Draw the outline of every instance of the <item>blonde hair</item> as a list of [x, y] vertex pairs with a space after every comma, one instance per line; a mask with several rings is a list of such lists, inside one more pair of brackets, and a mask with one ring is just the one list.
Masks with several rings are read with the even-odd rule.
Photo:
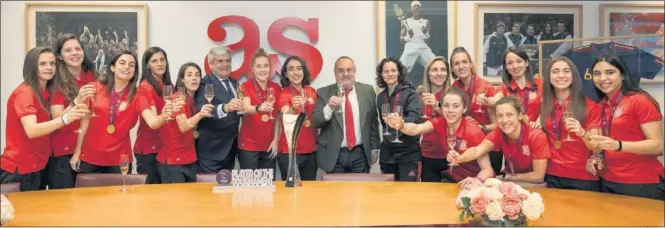
[[433, 93], [431, 86], [431, 82], [429, 78], [429, 71], [434, 62], [440, 61], [443, 62], [446, 67], [447, 74], [444, 82], [441, 88], [442, 90], [442, 95], [447, 91], [450, 86], [449, 80], [450, 76], [450, 65], [447, 60], [443, 57], [442, 56], [438, 56], [434, 58], [426, 65], [424, 72], [424, 75], [422, 87], [427, 88], [427, 91]]

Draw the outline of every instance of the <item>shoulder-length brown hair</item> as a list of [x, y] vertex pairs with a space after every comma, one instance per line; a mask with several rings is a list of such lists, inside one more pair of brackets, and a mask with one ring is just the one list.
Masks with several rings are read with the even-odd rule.
[[[78, 94], [78, 86], [74, 80], [77, 75], [73, 75], [69, 70], [64, 60], [61, 53], [65, 43], [70, 40], [76, 40], [79, 44], [83, 52], [81, 70], [82, 73], [87, 72], [94, 72], [94, 67], [93, 63], [87, 55], [85, 49], [84, 43], [80, 41], [76, 35], [69, 33], [67, 33], [57, 39], [53, 48], [53, 52], [56, 56], [56, 65], [57, 69], [55, 77], [55, 83], [53, 85], [57, 87], [65, 98], [66, 98], [71, 102], [75, 99]], [[98, 76], [99, 75], [94, 75], [96, 81]]]
[[[35, 94], [42, 109], [48, 113], [50, 113], [48, 106], [48, 101], [44, 100], [41, 91], [39, 81], [39, 58], [41, 54], [47, 53], [51, 53], [56, 54], [50, 48], [46, 47], [37, 47], [28, 51], [25, 57], [23, 67], [23, 77], [24, 83], [28, 84], [31, 88]], [[47, 81], [46, 89], [53, 85], [54, 80], [52, 79]], [[56, 65], [56, 71], [57, 69], [57, 63]]]
[[[555, 89], [551, 83], [551, 71], [554, 64], [558, 62], [565, 62], [570, 68], [572, 76], [572, 82], [569, 88], [571, 97], [567, 106], [566, 109], [571, 111], [575, 119], [579, 121], [582, 126], [585, 125], [587, 109], [586, 97], [583, 92], [582, 83], [579, 72], [575, 64], [567, 57], [560, 56], [552, 59], [552, 61], [548, 65], [545, 72], [543, 72], [542, 89], [542, 99], [540, 117], [541, 126], [545, 126], [547, 120], [554, 108], [554, 101], [556, 97]], [[544, 128], [543, 128], [546, 132], [548, 131]]]
[[429, 62], [426, 66], [424, 71], [424, 75], [422, 87], [426, 88], [429, 92], [433, 93], [431, 86], [431, 82], [429, 78], [429, 71], [431, 67], [435, 62], [440, 61], [445, 65], [447, 73], [441, 89], [441, 100], [443, 100], [443, 97], [446, 92], [450, 87], [451, 86], [449, 82], [450, 80], [450, 65], [447, 60], [443, 57], [441, 56], [437, 56]]

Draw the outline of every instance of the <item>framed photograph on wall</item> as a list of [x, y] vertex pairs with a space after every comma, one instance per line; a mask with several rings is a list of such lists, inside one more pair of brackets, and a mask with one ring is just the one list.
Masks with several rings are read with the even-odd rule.
[[408, 78], [414, 86], [421, 85], [424, 77], [424, 69], [431, 59], [437, 56], [442, 56], [448, 59], [449, 53], [457, 44], [456, 39], [456, 1], [376, 1], [376, 53], [377, 63], [386, 57], [392, 57], [398, 59], [408, 68]]
[[[478, 74], [482, 74], [486, 80], [496, 83], [501, 81], [501, 76], [503, 72], [503, 56], [506, 49], [513, 46], [517, 46], [525, 50], [530, 57], [529, 66], [534, 73], [538, 73], [538, 41], [545, 40], [572, 39], [582, 37], [582, 5], [538, 4], [525, 4], [489, 3], [475, 3], [474, 16], [475, 20], [474, 25], [474, 63]], [[548, 45], [543, 51], [543, 58], [549, 58], [561, 55], [572, 47], [572, 42], [555, 45]]]
[[121, 3], [101, 3], [91, 2], [87, 3], [79, 2], [27, 2], [25, 11], [26, 51], [37, 46], [45, 46], [52, 47], [60, 35], [71, 33], [79, 37], [84, 47], [84, 53], [95, 65], [96, 73], [104, 73], [105, 69], [115, 52], [122, 50], [130, 50], [137, 55], [140, 61], [140, 55], [147, 47], [147, 4]]
[[[654, 35], [647, 37], [614, 40], [614, 42], [637, 47], [660, 58], [661, 60], [665, 59], [665, 55], [663, 37], [665, 27], [664, 23], [665, 19], [665, 4], [601, 4], [599, 8], [600, 10], [600, 36], [605, 37], [620, 36], [643, 35]], [[643, 83], [662, 83], [664, 80], [664, 72], [662, 69], [653, 80], [642, 80]]]

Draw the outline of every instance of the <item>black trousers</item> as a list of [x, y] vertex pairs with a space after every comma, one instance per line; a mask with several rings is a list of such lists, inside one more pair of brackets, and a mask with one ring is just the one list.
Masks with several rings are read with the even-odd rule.
[[[80, 161], [79, 169], [79, 173], [116, 173], [121, 174], [121, 171], [119, 166], [100, 166], [89, 163], [82, 161]], [[132, 169], [132, 165], [130, 162], [129, 167], [129, 172], [130, 174]]]
[[225, 158], [221, 160], [216, 160], [201, 158], [198, 154], [198, 148], [197, 151], [197, 165], [198, 173], [216, 173], [222, 170], [230, 170], [234, 169], [235, 165], [236, 157], [238, 155], [237, 140], [236, 138], [229, 152]]
[[23, 191], [35, 191], [40, 190], [41, 185], [42, 187], [43, 170], [38, 171], [24, 174], [19, 174], [18, 168], [12, 173], [8, 172], [4, 169], [0, 169], [0, 184], [4, 184], [18, 182], [20, 183], [20, 189], [23, 193]]
[[370, 169], [368, 164], [366, 155], [362, 145], [358, 145], [350, 150], [346, 147], [340, 148], [340, 150], [337, 161], [331, 173], [369, 173]]
[[183, 165], [163, 164], [159, 162], [157, 164], [159, 175], [161, 179], [161, 183], [189, 183], [196, 182], [197, 168], [196, 162], [189, 164]]
[[489, 154], [489, 157], [492, 168], [495, 174], [499, 174], [501, 172], [503, 164], [504, 157], [503, 156], [503, 152], [501, 151], [491, 151], [487, 154]]
[[421, 182], [441, 182], [442, 178], [442, 172], [448, 169], [448, 163], [446, 159], [438, 159], [425, 157], [421, 157], [422, 167]]
[[458, 183], [458, 181], [457, 181], [447, 172], [442, 172], [442, 177], [441, 182], [446, 183]]
[[46, 181], [42, 181], [47, 183], [49, 189], [57, 189], [72, 188], [75, 186], [76, 176], [77, 173], [71, 168], [70, 162], [72, 155], [61, 155], [63, 156], [50, 157], [45, 172], [43, 172], [47, 174]]
[[601, 178], [600, 183], [600, 188], [601, 192], [604, 192], [617, 194], [624, 195], [662, 200], [665, 201], [665, 180], [661, 176], [658, 184], [625, 184], [613, 182], [606, 180]]
[[[317, 162], [316, 151], [311, 153], [303, 154], [296, 154], [296, 161], [299, 173], [300, 173], [301, 180], [316, 180], [317, 168]], [[281, 153], [277, 155], [277, 161], [279, 165], [280, 172], [282, 180], [286, 180], [288, 174], [289, 162], [289, 153]]]
[[273, 181], [276, 177], [276, 159], [269, 159], [270, 153], [266, 151], [253, 151], [239, 150], [238, 156], [238, 160], [240, 164], [240, 169], [273, 169]]
[[417, 181], [418, 171], [418, 161], [406, 161], [408, 162], [392, 163], [388, 163], [380, 162], [381, 172], [385, 174], [394, 174], [395, 178], [395, 181], [406, 181], [413, 182]]
[[157, 158], [156, 160], [157, 153], [153, 153], [149, 154], [135, 154], [136, 159], [137, 171], [140, 174], [146, 174], [147, 176], [146, 180], [146, 184], [159, 184], [161, 181], [158, 170], [157, 165]]
[[598, 192], [600, 189], [600, 182], [598, 181], [584, 180], [567, 178], [546, 174], [545, 179], [548, 188], [568, 189], [579, 190]]

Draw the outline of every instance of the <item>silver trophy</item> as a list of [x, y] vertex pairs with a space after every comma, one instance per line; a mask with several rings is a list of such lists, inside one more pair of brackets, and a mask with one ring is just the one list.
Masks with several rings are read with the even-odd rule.
[[289, 151], [289, 161], [288, 172], [286, 182], [286, 187], [302, 187], [302, 181], [298, 169], [296, 151], [299, 134], [306, 119], [306, 114], [301, 112], [298, 116], [292, 133], [292, 139], [291, 143], [292, 145]]

